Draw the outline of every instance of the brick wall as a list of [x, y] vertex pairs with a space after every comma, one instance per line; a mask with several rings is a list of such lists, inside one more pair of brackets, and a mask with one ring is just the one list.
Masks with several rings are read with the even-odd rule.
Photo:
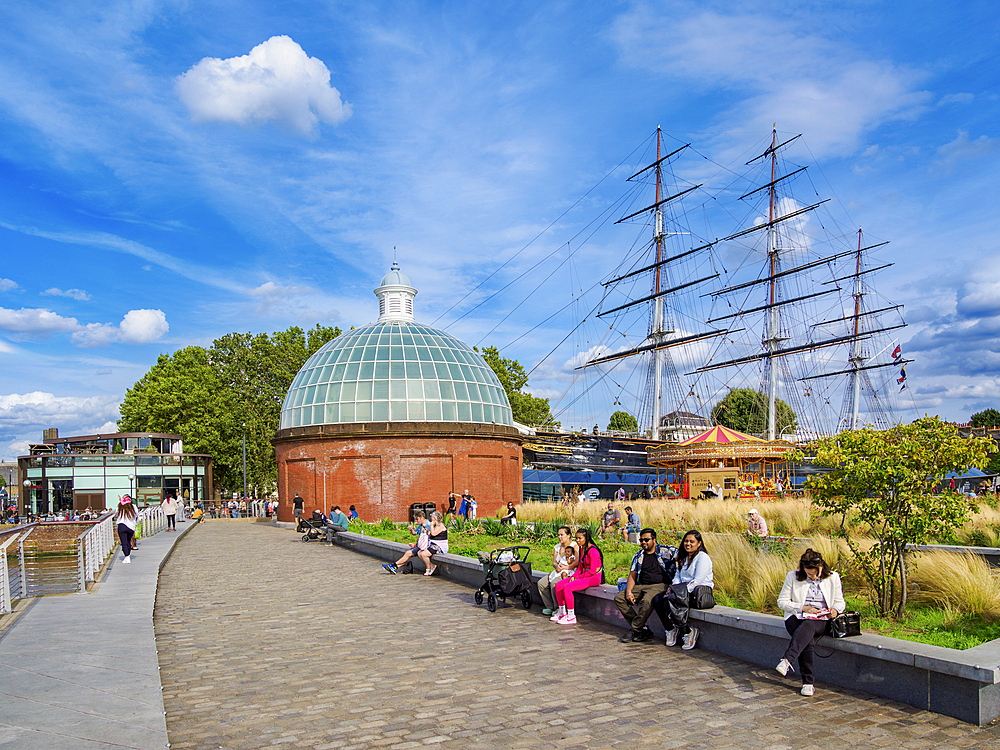
[[489, 435], [353, 435], [279, 439], [275, 442], [279, 472], [279, 520], [292, 521], [291, 498], [297, 491], [305, 501], [305, 514], [339, 505], [346, 511], [353, 503], [364, 521], [388, 518], [398, 521], [407, 520], [409, 504], [434, 502], [441, 508], [446, 504], [449, 490], [460, 494], [467, 488], [477, 499], [479, 517], [492, 516], [509, 501], [520, 502], [522, 498], [520, 445], [517, 437]]

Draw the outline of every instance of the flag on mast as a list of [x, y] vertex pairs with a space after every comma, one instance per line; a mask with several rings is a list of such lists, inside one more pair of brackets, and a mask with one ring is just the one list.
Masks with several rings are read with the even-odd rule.
[[901, 349], [901, 345], [897, 345], [895, 349], [893, 350], [892, 354], [892, 358], [897, 361], [902, 357]]

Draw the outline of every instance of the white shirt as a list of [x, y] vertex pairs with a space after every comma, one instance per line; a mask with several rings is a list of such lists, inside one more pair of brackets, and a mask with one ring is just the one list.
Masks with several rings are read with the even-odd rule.
[[672, 584], [686, 584], [690, 593], [696, 586], [705, 585], [714, 588], [713, 564], [707, 553], [700, 551], [694, 558], [690, 565], [678, 566]]

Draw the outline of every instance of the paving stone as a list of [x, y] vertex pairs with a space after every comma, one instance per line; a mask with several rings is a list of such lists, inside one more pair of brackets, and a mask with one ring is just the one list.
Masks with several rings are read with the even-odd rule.
[[853, 746], [909, 748], [1000, 747], [1000, 725], [981, 728], [854, 691], [818, 685], [814, 699], [799, 697], [796, 685], [765, 669], [716, 654], [665, 648], [661, 643], [619, 644], [620, 630], [586, 620], [576, 627], [558, 626], [519, 606], [502, 606], [495, 614], [473, 604], [472, 590], [436, 577], [386, 575], [374, 559], [318, 544], [303, 544], [292, 531], [253, 524], [202, 524], [181, 541], [160, 577], [154, 619], [171, 750], [310, 747], [320, 750], [439, 748], [445, 749], [516, 748], [668, 748], [684, 746], [719, 748], [821, 748]]

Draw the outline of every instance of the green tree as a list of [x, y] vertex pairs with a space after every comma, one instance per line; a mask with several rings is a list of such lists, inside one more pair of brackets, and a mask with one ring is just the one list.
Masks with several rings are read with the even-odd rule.
[[612, 430], [630, 432], [638, 432], [638, 423], [636, 417], [623, 410], [618, 410], [612, 414], [607, 429]]
[[994, 408], [990, 408], [973, 414], [970, 421], [973, 427], [982, 427], [993, 428], [1000, 427], [1000, 411]]
[[[514, 420], [521, 424], [532, 426], [557, 426], [552, 417], [548, 399], [536, 397], [522, 391], [528, 382], [528, 376], [522, 365], [516, 360], [503, 358], [495, 346], [484, 347], [480, 353], [496, 375], [505, 391], [512, 410]], [[474, 347], [475, 351], [479, 352], [478, 348]]]
[[[766, 432], [769, 426], [767, 394], [748, 388], [737, 388], [732, 390], [712, 408], [711, 417], [713, 424], [721, 425], [748, 434], [758, 434]], [[797, 417], [791, 407], [783, 400], [776, 399], [776, 435], [780, 435], [785, 429], [794, 429], [797, 424]]]
[[210, 348], [192, 347], [178, 351], [173, 356], [161, 355], [156, 365], [128, 391], [121, 407], [120, 429], [124, 431], [159, 431], [181, 434], [187, 451], [212, 454], [216, 484], [222, 488], [242, 487], [242, 440], [246, 434], [248, 487], [257, 495], [269, 492], [277, 483], [277, 468], [271, 440], [278, 429], [282, 402], [295, 375], [309, 357], [326, 342], [340, 334], [340, 329], [317, 325], [309, 331], [296, 327], [270, 334], [232, 333], [215, 340]]
[[[933, 489], [949, 471], [964, 471], [971, 466], [983, 467], [993, 442], [985, 438], [962, 438], [955, 427], [935, 417], [924, 417], [911, 424], [897, 426], [887, 430], [859, 429], [822, 439], [815, 443], [817, 465], [831, 468], [829, 472], [812, 477], [808, 483], [814, 503], [825, 516], [841, 516], [841, 533], [847, 542], [858, 566], [871, 588], [877, 608], [884, 615], [902, 616], [907, 602], [907, 573], [904, 555], [907, 545], [948, 537], [965, 522], [976, 506], [975, 501], [957, 493], [934, 494]], [[874, 545], [866, 550], [850, 532], [850, 525], [860, 526], [861, 534], [874, 540]]]

